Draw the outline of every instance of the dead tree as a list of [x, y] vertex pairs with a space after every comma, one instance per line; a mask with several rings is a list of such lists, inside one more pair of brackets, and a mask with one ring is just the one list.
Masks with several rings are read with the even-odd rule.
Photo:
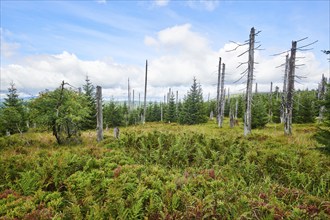
[[135, 98], [134, 95], [135, 97], [135, 92], [133, 88], [132, 104], [132, 108], [134, 111], [135, 105]]
[[254, 67], [254, 54], [255, 34], [255, 29], [251, 28], [250, 34], [249, 45], [249, 50], [248, 69], [247, 83], [246, 92], [246, 105], [244, 125], [244, 134], [245, 136], [251, 133], [251, 121], [252, 123], [251, 116], [252, 96], [253, 73]]
[[[320, 85], [319, 83], [318, 100], [320, 100], [321, 101], [325, 99], [326, 87], [327, 80], [324, 76], [324, 74], [322, 74], [322, 79]], [[322, 122], [323, 120], [323, 115], [325, 110], [325, 106], [323, 105], [320, 106], [319, 115], [319, 122]]]
[[176, 112], [178, 112], [178, 103], [179, 105], [178, 96], [178, 89], [176, 92]]
[[141, 106], [141, 104], [140, 93], [138, 93], [138, 97], [139, 101], [138, 100], [139, 104], [139, 109]]
[[272, 103], [273, 96], [272, 98], [273, 88], [273, 82], [271, 82], [270, 90], [269, 99], [269, 122], [272, 122], [273, 112], [272, 114], [273, 101]]
[[281, 113], [281, 123], [284, 123], [285, 117], [286, 119], [287, 110], [286, 106], [287, 90], [288, 73], [289, 71], [289, 56], [287, 53], [286, 57], [285, 68], [284, 74], [283, 89], [282, 96]]
[[252, 87], [253, 81], [254, 63], [255, 65], [254, 58], [254, 51], [257, 50], [261, 50], [258, 48], [262, 45], [257, 45], [259, 46], [255, 47], [255, 36], [257, 36], [260, 32], [255, 33], [255, 29], [256, 28], [252, 27], [250, 33], [249, 40], [244, 42], [247, 42], [243, 44], [239, 44], [234, 42], [237, 46], [232, 50], [226, 52], [228, 52], [233, 51], [242, 46], [244, 46], [249, 45], [249, 46], [248, 50], [247, 50], [238, 56], [239, 57], [247, 53], [248, 53], [248, 62], [240, 63], [238, 67], [237, 68], [243, 65], [244, 64], [248, 64], [248, 68], [240, 74], [243, 75], [236, 82], [240, 81], [243, 77], [247, 75], [247, 80], [246, 93], [245, 98], [246, 96], [246, 102], [244, 117], [244, 134], [245, 136], [251, 133], [251, 116], [252, 94]]
[[98, 86], [96, 88], [96, 96], [97, 114], [97, 141], [99, 142], [103, 140], [103, 120], [102, 103], [102, 87]]
[[120, 131], [118, 127], [115, 127], [114, 130], [114, 137], [117, 139], [119, 139], [119, 135]]
[[219, 107], [220, 103], [220, 89], [221, 73], [221, 57], [219, 57], [218, 71], [218, 75], [217, 90], [217, 98], [216, 109], [217, 119], [217, 123], [219, 123], [220, 109]]
[[161, 113], [161, 123], [163, 120], [163, 105], [164, 104], [160, 103]]
[[131, 108], [131, 97], [130, 84], [129, 77], [128, 80], [128, 114], [130, 112]]
[[225, 65], [223, 62], [222, 67], [221, 81], [220, 85], [219, 106], [219, 110], [220, 114], [218, 116], [218, 126], [221, 127], [222, 127], [224, 118], [225, 99], [224, 81], [225, 77]]
[[143, 118], [142, 123], [144, 124], [146, 120], [146, 104], [147, 88], [147, 74], [148, 66], [148, 62], [146, 59], [145, 74], [145, 82], [144, 97], [144, 107]]
[[287, 114], [285, 120], [284, 126], [284, 130], [286, 135], [291, 135], [292, 133], [292, 122], [293, 102], [294, 83], [295, 79], [295, 61], [296, 57], [297, 41], [293, 41], [292, 44], [291, 52], [289, 62], [288, 82], [287, 91], [287, 100], [286, 104]]
[[234, 118], [237, 119], [238, 113], [238, 99], [236, 99], [235, 106], [235, 113]]

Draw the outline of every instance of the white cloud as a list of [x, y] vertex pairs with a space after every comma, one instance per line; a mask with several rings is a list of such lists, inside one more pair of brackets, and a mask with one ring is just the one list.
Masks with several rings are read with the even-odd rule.
[[63, 53], [55, 55], [43, 55], [27, 57], [21, 64], [11, 64], [1, 68], [2, 77], [1, 84], [1, 88], [7, 88], [9, 84], [12, 80], [20, 90], [32, 90], [35, 92], [41, 91], [47, 89], [53, 89], [59, 86], [62, 80], [76, 87], [80, 87], [85, 83], [84, 81], [87, 74], [94, 85], [99, 85], [105, 88], [125, 88], [126, 86], [128, 76], [136, 82], [143, 81], [143, 73], [142, 68], [121, 65], [109, 60], [99, 61], [101, 60], [89, 61], [81, 60], [73, 54], [64, 51]]
[[102, 4], [106, 4], [107, 2], [107, 0], [96, 0], [97, 3]]
[[20, 44], [16, 43], [12, 43], [6, 42], [3, 40], [2, 39], [1, 46], [1, 53], [5, 58], [9, 58], [15, 55], [17, 51], [20, 47]]
[[218, 7], [219, 3], [219, 0], [191, 0], [187, 1], [187, 5], [191, 8], [194, 9], [201, 9], [209, 11], [213, 11], [214, 10]]
[[[244, 71], [247, 66], [236, 68], [240, 62], [246, 62], [248, 56], [236, 57], [248, 48], [244, 46], [232, 52], [225, 52], [236, 47], [234, 43], [229, 43], [218, 49], [212, 48], [208, 39], [200, 33], [192, 30], [191, 24], [182, 24], [161, 30], [153, 36], [146, 36], [144, 41], [145, 45], [155, 49], [159, 55], [149, 59], [148, 78], [148, 100], [162, 100], [170, 86], [174, 91], [178, 90], [180, 98], [184, 96], [192, 83], [193, 76], [201, 83], [206, 98], [209, 92], [212, 99], [215, 97], [217, 80], [218, 60], [220, 56], [226, 65], [226, 72], [225, 87], [230, 88], [230, 93], [240, 93], [244, 91], [245, 78], [236, 84], [232, 83], [240, 78], [240, 73]], [[103, 87], [105, 97], [112, 97], [116, 99], [123, 99], [127, 97], [127, 78], [130, 78], [131, 86], [135, 91], [135, 98], [138, 99], [138, 92], [143, 98], [144, 84], [144, 66], [122, 65], [109, 58], [100, 60], [82, 60], [74, 54], [65, 51], [59, 54], [31, 56], [18, 63], [1, 66], [1, 88], [8, 88], [10, 81], [14, 82], [19, 90], [31, 93], [36, 93], [45, 89], [53, 89], [59, 86], [62, 80], [68, 82], [76, 87], [81, 87], [85, 82], [85, 78], [87, 74], [94, 85], [99, 85]], [[259, 91], [269, 91], [271, 81], [282, 90], [283, 69], [275, 67], [285, 62], [285, 56], [274, 57], [266, 56], [259, 51], [255, 51], [255, 61], [259, 63], [255, 67], [255, 80], [258, 84]], [[305, 65], [295, 71], [297, 75], [307, 76], [307, 79], [300, 80], [300, 84], [296, 84], [296, 88], [316, 88], [322, 74], [326, 74], [329, 70], [321, 68], [312, 52], [298, 52], [297, 57], [306, 57], [297, 63], [304, 63]]]
[[155, 0], [154, 3], [155, 5], [159, 7], [163, 7], [168, 5], [170, 0]]
[[0, 27], [0, 32], [1, 38], [0, 36], [1, 44], [1, 58], [9, 58], [13, 56], [18, 52], [16, 51], [20, 48], [20, 44], [16, 42], [9, 42], [5, 39], [7, 36], [11, 36], [12, 34], [11, 32], [5, 29], [1, 28]]

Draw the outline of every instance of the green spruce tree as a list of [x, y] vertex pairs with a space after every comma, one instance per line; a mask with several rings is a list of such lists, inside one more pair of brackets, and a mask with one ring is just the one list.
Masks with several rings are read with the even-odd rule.
[[122, 126], [124, 123], [124, 118], [123, 109], [121, 106], [117, 105], [116, 105], [114, 101], [109, 102], [111, 103], [105, 105], [103, 109], [103, 113], [104, 121], [105, 125], [109, 127], [113, 127]]
[[1, 124], [0, 129], [0, 133], [3, 135], [7, 133], [8, 131], [11, 135], [12, 134], [25, 131], [27, 130], [26, 122], [27, 120], [27, 114], [26, 109], [23, 103], [22, 99], [20, 99], [18, 93], [17, 95], [17, 90], [13, 81], [8, 89], [7, 99], [6, 97], [4, 100], [3, 106], [0, 110], [0, 122]]
[[164, 119], [165, 119], [165, 122], [176, 122], [177, 120], [176, 106], [174, 94], [172, 92], [169, 99], [169, 102], [167, 106]]
[[255, 94], [253, 97], [252, 104], [252, 113], [251, 111], [252, 120], [251, 127], [254, 128], [261, 128], [265, 126], [267, 124], [268, 120], [268, 116], [266, 108], [266, 100], [264, 100], [263, 96], [259, 94]]
[[197, 84], [196, 78], [193, 78], [193, 83], [190, 89], [190, 90], [185, 97], [181, 112], [180, 111], [179, 123], [182, 124], [190, 124], [188, 125], [203, 123], [207, 122], [207, 117], [205, 113], [203, 102], [202, 90], [201, 86], [198, 82]]
[[90, 80], [87, 75], [86, 78], [86, 83], [87, 84], [83, 85], [84, 96], [85, 94], [87, 101], [90, 114], [89, 115], [86, 119], [83, 124], [83, 130], [94, 129], [96, 128], [96, 104], [95, 89], [94, 85], [90, 82]]
[[324, 145], [329, 152], [330, 150], [330, 84], [327, 84], [327, 88], [326, 90], [325, 97], [321, 104], [324, 106], [325, 106], [324, 118], [323, 123], [319, 126], [317, 134], [315, 136], [318, 142]]
[[295, 94], [294, 98], [295, 102], [293, 114], [293, 122], [296, 123], [302, 124], [303, 123], [313, 123], [315, 120], [317, 110], [316, 109], [317, 95], [316, 97], [315, 91], [310, 91], [307, 90], [303, 91], [299, 91]]

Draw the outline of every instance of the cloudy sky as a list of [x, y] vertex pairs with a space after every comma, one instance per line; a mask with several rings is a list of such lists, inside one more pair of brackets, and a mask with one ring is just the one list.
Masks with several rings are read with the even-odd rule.
[[316, 89], [322, 75], [330, 76], [330, 65], [325, 54], [320, 51], [330, 49], [330, 39], [330, 1], [228, 1], [197, 0], [189, 1], [160, 0], [138, 1], [89, 0], [79, 1], [27, 1], [1, 0], [1, 85], [0, 90], [3, 98], [11, 81], [14, 82], [21, 95], [29, 97], [37, 95], [41, 91], [58, 87], [63, 79], [75, 87], [80, 87], [84, 84], [87, 74], [93, 84], [102, 86], [104, 97], [120, 100], [127, 97], [127, 79], [129, 78], [137, 100], [139, 92], [143, 97], [145, 63], [147, 58], [149, 64], [148, 73], [148, 92], [150, 101], [160, 100], [168, 90], [179, 91], [179, 96], [183, 97], [195, 76], [202, 85], [204, 96], [216, 97], [217, 72], [219, 56], [226, 65], [225, 87], [230, 89], [230, 93], [243, 93], [245, 86], [245, 78], [236, 83], [246, 66], [237, 67], [241, 62], [247, 62], [247, 55], [236, 57], [248, 48], [242, 47], [232, 52], [225, 52], [236, 47], [231, 41], [242, 43], [248, 39], [251, 26], [260, 32], [256, 39], [261, 45], [262, 50], [255, 52], [255, 80], [258, 84], [258, 91], [269, 91], [271, 81], [282, 90], [283, 68], [274, 68], [285, 62], [285, 54], [278, 56], [270, 55], [290, 49], [292, 40], [307, 39], [298, 43], [298, 47], [317, 41], [308, 51], [298, 51], [298, 64], [305, 64], [296, 70], [296, 74], [305, 77], [296, 82], [296, 88], [305, 89]]

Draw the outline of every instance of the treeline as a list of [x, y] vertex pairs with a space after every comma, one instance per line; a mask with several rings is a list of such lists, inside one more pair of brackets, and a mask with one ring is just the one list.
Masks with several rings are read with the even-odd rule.
[[[57, 139], [58, 143], [63, 143], [67, 141], [78, 141], [81, 130], [96, 129], [96, 111], [95, 88], [87, 77], [86, 83], [83, 87], [83, 91], [76, 91], [68, 84], [63, 82], [59, 88], [53, 91], [49, 91], [41, 92], [37, 98], [27, 101], [20, 99], [14, 84], [12, 83], [0, 111], [0, 133], [2, 136], [16, 133], [26, 132], [28, 128], [49, 129]], [[204, 101], [201, 85], [194, 79], [190, 89], [184, 97], [182, 101], [177, 100], [173, 93], [170, 94], [166, 103], [154, 102], [147, 103], [145, 122], [156, 122], [188, 124], [195, 124], [204, 123], [210, 120], [216, 120], [217, 112], [217, 104], [215, 100]], [[273, 93], [256, 93], [253, 95], [252, 112], [252, 128], [264, 127], [267, 123], [278, 123], [282, 122], [282, 94], [277, 87]], [[143, 114], [143, 107], [134, 105], [128, 106], [127, 102], [120, 103], [113, 101], [104, 103], [103, 110], [103, 116], [104, 128], [133, 125], [141, 123]], [[320, 100], [319, 95], [317, 90], [299, 90], [294, 93], [293, 123], [314, 123], [320, 115], [321, 106], [325, 106], [324, 101]], [[244, 118], [245, 104], [245, 99], [244, 94], [240, 95], [227, 96], [225, 100], [225, 117], [235, 118], [236, 122]], [[325, 121], [329, 120], [329, 107], [325, 107]], [[329, 97], [329, 88], [326, 93]]]

